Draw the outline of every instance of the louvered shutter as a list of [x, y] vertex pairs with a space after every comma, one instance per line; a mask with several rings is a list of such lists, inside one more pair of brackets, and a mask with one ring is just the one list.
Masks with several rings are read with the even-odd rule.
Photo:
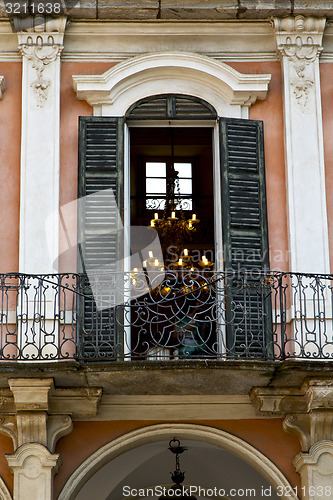
[[229, 352], [239, 356], [258, 356], [269, 355], [270, 343], [270, 323], [271, 309], [269, 287], [265, 288], [265, 280], [256, 276], [255, 271], [267, 270], [269, 266], [266, 198], [263, 129], [263, 122], [249, 120], [220, 118], [222, 191], [223, 242], [225, 271], [232, 272], [232, 277], [227, 279], [227, 340]]
[[[79, 271], [87, 274], [82, 278], [81, 289], [85, 297], [80, 301], [79, 320], [81, 355], [87, 359], [115, 358], [119, 351], [119, 346], [121, 342], [116, 326], [116, 317], [119, 313], [116, 307], [98, 307], [92, 293], [88, 277], [90, 269], [105, 269], [110, 263], [121, 262], [121, 233], [109, 232], [108, 228], [114, 224], [117, 207], [121, 214], [123, 207], [123, 141], [124, 119], [107, 117], [80, 117], [79, 128], [79, 198], [87, 197], [78, 219], [79, 237]], [[110, 293], [117, 293], [113, 286], [104, 296], [98, 298], [108, 303], [115, 303], [115, 296], [111, 297]], [[117, 206], [113, 207], [113, 198], [109, 196], [112, 189]], [[95, 193], [100, 193], [95, 197], [88, 197]]]

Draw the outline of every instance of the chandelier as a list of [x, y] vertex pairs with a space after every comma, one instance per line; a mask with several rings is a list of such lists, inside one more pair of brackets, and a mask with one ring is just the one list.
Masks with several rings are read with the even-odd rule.
[[175, 469], [173, 473], [171, 473], [171, 478], [174, 484], [169, 488], [169, 493], [160, 497], [159, 500], [178, 499], [182, 500], [183, 499], [193, 500], [197, 500], [195, 496], [191, 495], [191, 496], [186, 493], [187, 488], [184, 486], [182, 484], [185, 478], [185, 472], [181, 471], [180, 465], [179, 456], [187, 450], [187, 448], [181, 446], [179, 439], [173, 438], [169, 443], [169, 449], [175, 456]]
[[[158, 233], [163, 251], [164, 260], [167, 268], [171, 270], [188, 270], [195, 271], [196, 269], [188, 248], [186, 248], [187, 243], [192, 239], [192, 235], [197, 231], [197, 225], [201, 222], [193, 212], [191, 218], [186, 218], [185, 213], [187, 199], [181, 196], [179, 182], [179, 172], [175, 169], [174, 154], [174, 138], [173, 129], [171, 129], [171, 168], [166, 174], [166, 196], [164, 209], [160, 217], [158, 212], [154, 212], [154, 216], [150, 221], [150, 227], [155, 229]], [[150, 255], [148, 260], [143, 263], [144, 267], [159, 269], [164, 269], [163, 264], [156, 260], [153, 255]], [[214, 264], [209, 261], [204, 254], [198, 263], [201, 268], [208, 268]], [[177, 259], [173, 259], [176, 254]]]

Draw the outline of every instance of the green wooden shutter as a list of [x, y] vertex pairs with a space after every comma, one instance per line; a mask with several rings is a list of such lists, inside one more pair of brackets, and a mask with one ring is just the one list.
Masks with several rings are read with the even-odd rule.
[[227, 280], [227, 295], [228, 299], [227, 316], [227, 339], [229, 351], [240, 356], [258, 356], [269, 355], [270, 343], [269, 325], [270, 321], [270, 304], [269, 289], [262, 286], [265, 280], [256, 276], [255, 271], [269, 269], [269, 263], [264, 153], [263, 122], [249, 120], [220, 118], [222, 193], [223, 244], [225, 272], [233, 272], [233, 277]]
[[[107, 232], [114, 219], [116, 213], [110, 209], [110, 198], [105, 190], [112, 189], [121, 215], [123, 211], [123, 140], [124, 118], [100, 117], [80, 117], [79, 126], [79, 171], [78, 188], [79, 198], [100, 192], [97, 202], [91, 203], [87, 202], [83, 213], [79, 214], [78, 222], [79, 240], [79, 272], [83, 273], [95, 267], [100, 269], [112, 262], [121, 261], [122, 249], [119, 234], [111, 234]], [[119, 313], [115, 307], [98, 309], [91, 293], [88, 277], [83, 276], [82, 289], [86, 297], [90, 295], [92, 299], [86, 298], [81, 300], [79, 312], [79, 320], [81, 356], [88, 359], [114, 358], [119, 351], [120, 340], [116, 325], [116, 317]], [[106, 296], [105, 300], [111, 298]]]

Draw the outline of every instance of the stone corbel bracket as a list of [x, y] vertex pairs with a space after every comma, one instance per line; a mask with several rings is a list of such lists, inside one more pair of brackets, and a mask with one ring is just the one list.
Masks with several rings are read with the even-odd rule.
[[102, 392], [100, 388], [55, 388], [52, 379], [35, 379], [9, 379], [10, 389], [0, 389], [0, 432], [12, 438], [15, 450], [26, 443], [33, 442], [41, 444], [49, 449], [52, 454], [58, 439], [72, 431], [72, 418], [79, 417], [92, 417], [96, 415]]
[[251, 399], [258, 415], [265, 416], [285, 417], [283, 425], [285, 431], [297, 436], [301, 444], [302, 451], [308, 451], [315, 443], [325, 440], [329, 440], [333, 441], [333, 379], [313, 379], [307, 381], [299, 388], [253, 388], [250, 394]]

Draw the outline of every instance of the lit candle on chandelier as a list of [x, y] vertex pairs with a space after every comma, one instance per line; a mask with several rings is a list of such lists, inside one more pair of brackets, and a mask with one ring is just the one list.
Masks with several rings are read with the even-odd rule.
[[150, 225], [150, 227], [155, 227], [155, 224], [154, 219], [152, 219]]
[[153, 258], [153, 252], [151, 251], [149, 251], [149, 258]]
[[179, 258], [179, 260], [178, 265], [182, 265], [182, 258]]
[[154, 219], [157, 220], [158, 220], [158, 213], [155, 213], [154, 215]]
[[192, 219], [193, 221], [196, 220], [196, 214], [192, 214]]
[[158, 259], [155, 259], [155, 266], [158, 266], [159, 262]]
[[174, 219], [175, 219], [175, 212], [173, 211], [171, 215], [171, 218]]
[[184, 256], [188, 256], [188, 249], [184, 249]]

